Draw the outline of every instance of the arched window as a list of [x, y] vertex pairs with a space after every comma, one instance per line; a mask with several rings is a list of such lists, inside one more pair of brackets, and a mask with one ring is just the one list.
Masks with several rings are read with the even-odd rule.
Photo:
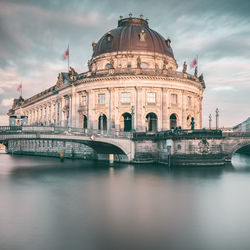
[[107, 65], [106, 63], [105, 69], [111, 69], [112, 67], [110, 63], [108, 63]]
[[147, 131], [151, 132], [152, 131], [157, 131], [157, 121], [158, 119], [156, 114], [152, 112], [150, 114], [149, 112], [146, 116], [147, 130]]
[[175, 129], [177, 126], [177, 118], [175, 114], [171, 114], [170, 119], [170, 129]]

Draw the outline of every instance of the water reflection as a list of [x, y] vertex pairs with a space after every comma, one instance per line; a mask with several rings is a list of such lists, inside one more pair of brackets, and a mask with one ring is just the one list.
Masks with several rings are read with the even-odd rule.
[[240, 161], [240, 156], [234, 156], [233, 162], [234, 166], [226, 167], [213, 167], [171, 168], [160, 165], [144, 165], [114, 164], [110, 167], [109, 163], [73, 160], [66, 160], [62, 162], [54, 158], [30, 157], [0, 155], [0, 195], [1, 199], [0, 208], [1, 220], [0, 235], [1, 249], [35, 250], [52, 249], [122, 249], [247, 249], [250, 244], [248, 233], [250, 229], [250, 203], [248, 196], [250, 191], [249, 158], [243, 158], [244, 166]]

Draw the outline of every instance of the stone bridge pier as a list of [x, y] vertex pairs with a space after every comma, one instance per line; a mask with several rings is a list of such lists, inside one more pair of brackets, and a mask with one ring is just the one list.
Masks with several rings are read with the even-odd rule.
[[[177, 165], [223, 165], [227, 162], [231, 162], [232, 157], [234, 153], [238, 152], [243, 151], [250, 154], [250, 133], [228, 133], [224, 133], [220, 135], [200, 135], [196, 136], [192, 135], [188, 136], [175, 136], [171, 138], [172, 144], [170, 155], [171, 160], [172, 164]], [[163, 163], [167, 163], [169, 150], [168, 152], [166, 145], [166, 140], [161, 140], [159, 143], [160, 152], [159, 153], [159, 161]]]

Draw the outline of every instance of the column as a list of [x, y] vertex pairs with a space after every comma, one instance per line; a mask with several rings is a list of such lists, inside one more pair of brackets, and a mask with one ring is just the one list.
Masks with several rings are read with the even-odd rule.
[[88, 93], [88, 118], [87, 116], [88, 120], [88, 128], [91, 129], [97, 129], [98, 127], [98, 120], [96, 119], [95, 108], [95, 92], [91, 90], [89, 90]]
[[109, 99], [109, 103], [108, 101], [109, 106], [108, 113], [109, 111], [108, 118], [108, 128], [106, 129], [111, 130], [112, 126], [111, 111], [112, 102], [111, 104], [112, 101], [111, 90], [109, 87], [108, 89], [109, 97], [108, 95]]
[[138, 87], [140, 86], [136, 87], [136, 104], [135, 113], [136, 117], [135, 122], [136, 123], [135, 126], [136, 131], [140, 132], [145, 130], [145, 120], [143, 116], [143, 102], [142, 87]]
[[[75, 97], [75, 127], [80, 127], [80, 114], [78, 110], [79, 110], [80, 106], [80, 98], [79, 93], [76, 93], [74, 99]], [[87, 96], [87, 100], [88, 102], [88, 98]]]

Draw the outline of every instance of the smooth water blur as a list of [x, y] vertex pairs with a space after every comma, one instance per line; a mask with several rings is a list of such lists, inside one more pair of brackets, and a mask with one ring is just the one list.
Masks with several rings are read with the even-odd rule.
[[66, 160], [62, 163], [57, 159], [51, 158], [15, 156], [0, 154], [0, 250], [37, 250], [112, 249], [116, 250], [133, 249], [250, 249], [250, 157], [235, 155], [233, 159], [234, 166], [220, 167], [170, 168], [159, 165], [136, 165], [114, 164], [112, 168], [106, 163], [76, 160]]

